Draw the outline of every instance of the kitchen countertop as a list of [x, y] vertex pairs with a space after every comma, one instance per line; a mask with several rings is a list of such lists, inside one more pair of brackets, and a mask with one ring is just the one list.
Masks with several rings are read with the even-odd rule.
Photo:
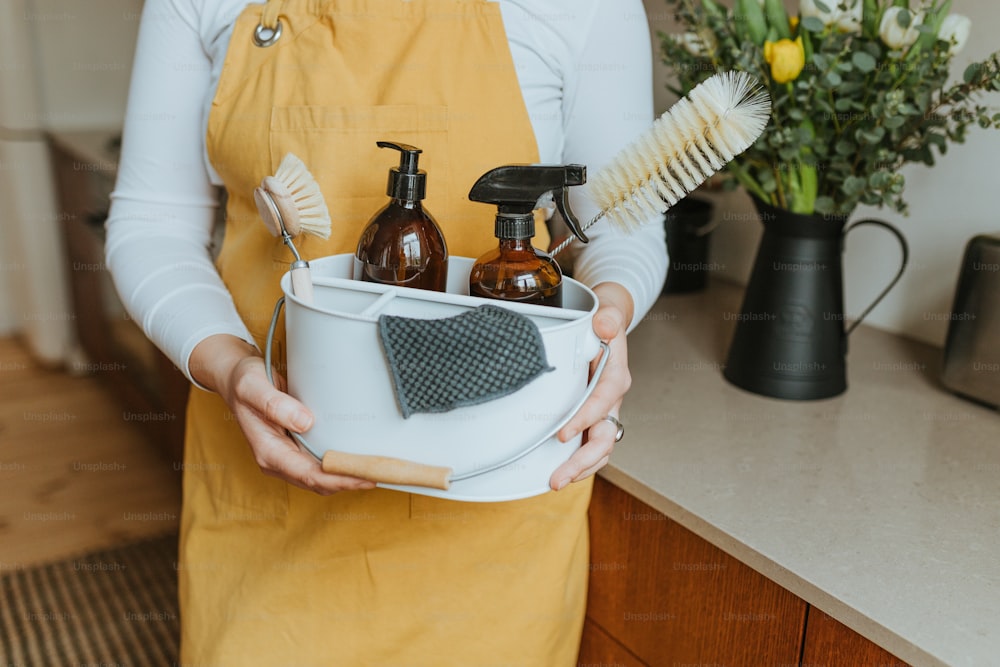
[[714, 281], [706, 292], [663, 296], [628, 339], [633, 384], [621, 412], [627, 431], [602, 476], [910, 664], [956, 667], [996, 665], [1000, 651], [1000, 413], [949, 394], [939, 383], [941, 350], [862, 325], [850, 336], [847, 391], [836, 398], [813, 401], [784, 401], [751, 394], [728, 383], [720, 374], [742, 297], [742, 288]]

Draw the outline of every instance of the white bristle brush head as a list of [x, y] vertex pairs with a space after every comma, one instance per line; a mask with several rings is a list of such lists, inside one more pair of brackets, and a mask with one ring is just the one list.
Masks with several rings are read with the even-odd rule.
[[591, 194], [605, 215], [612, 223], [627, 229], [659, 216], [752, 145], [765, 129], [771, 113], [771, 102], [767, 91], [750, 75], [744, 72], [722, 72], [714, 75], [700, 84], [657, 119], [651, 128], [621, 152], [591, 180]]
[[[301, 159], [289, 152], [283, 159], [274, 176], [266, 176], [259, 187], [269, 193], [280, 213], [288, 234], [294, 238], [301, 232], [328, 239], [331, 231], [331, 218], [324, 199], [317, 183]], [[272, 234], [279, 235], [276, 223], [261, 213]]]

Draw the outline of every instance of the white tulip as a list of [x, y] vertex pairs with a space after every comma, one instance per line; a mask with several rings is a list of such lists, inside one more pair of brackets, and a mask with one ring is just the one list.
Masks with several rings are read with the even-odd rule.
[[698, 57], [707, 57], [717, 49], [717, 43], [711, 33], [708, 33], [709, 42], [707, 45], [700, 35], [692, 32], [686, 32], [686, 33], [670, 35], [676, 41], [687, 51], [691, 54]]
[[899, 24], [899, 16], [901, 12], [908, 11], [903, 8], [894, 6], [886, 9], [880, 24], [879, 32], [881, 39], [892, 49], [904, 49], [916, 42], [920, 35], [918, 27], [923, 21], [923, 13], [916, 13], [910, 12], [910, 24], [906, 29]]
[[820, 0], [830, 11], [825, 11], [819, 8], [814, 0], [800, 0], [800, 11], [802, 18], [813, 17], [819, 18], [826, 26], [835, 24], [842, 32], [860, 32], [863, 18], [863, 5], [861, 0]]
[[957, 14], [950, 14], [943, 21], [938, 37], [940, 39], [951, 43], [949, 54], [955, 54], [964, 48], [970, 34], [972, 25], [971, 19], [965, 16]]

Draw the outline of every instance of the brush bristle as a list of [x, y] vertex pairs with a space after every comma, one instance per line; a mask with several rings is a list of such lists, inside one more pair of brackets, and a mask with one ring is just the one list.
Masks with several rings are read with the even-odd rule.
[[631, 228], [663, 213], [753, 144], [765, 128], [771, 112], [770, 97], [754, 78], [745, 72], [722, 72], [701, 83], [654, 122], [653, 126], [625, 149], [591, 181], [591, 190], [604, 215], [613, 223], [625, 228]]
[[299, 226], [302, 231], [325, 239], [329, 239], [331, 228], [331, 218], [324, 199], [317, 183], [301, 159], [291, 153], [287, 153], [281, 162], [275, 176], [288, 190], [299, 216]]

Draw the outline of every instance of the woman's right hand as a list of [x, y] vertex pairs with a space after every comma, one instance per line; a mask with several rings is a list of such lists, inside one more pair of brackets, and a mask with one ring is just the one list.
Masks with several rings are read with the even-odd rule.
[[192, 377], [203, 386], [218, 393], [228, 405], [251, 447], [255, 459], [264, 474], [282, 479], [295, 486], [323, 495], [345, 490], [370, 489], [376, 487], [373, 482], [354, 477], [325, 473], [316, 459], [300, 448], [285, 430], [301, 434], [312, 426], [313, 416], [306, 406], [285, 392], [285, 380], [278, 373], [273, 374], [278, 389], [267, 379], [264, 360], [255, 348], [238, 337], [227, 335], [214, 335], [200, 342], [193, 351], [189, 361]]

